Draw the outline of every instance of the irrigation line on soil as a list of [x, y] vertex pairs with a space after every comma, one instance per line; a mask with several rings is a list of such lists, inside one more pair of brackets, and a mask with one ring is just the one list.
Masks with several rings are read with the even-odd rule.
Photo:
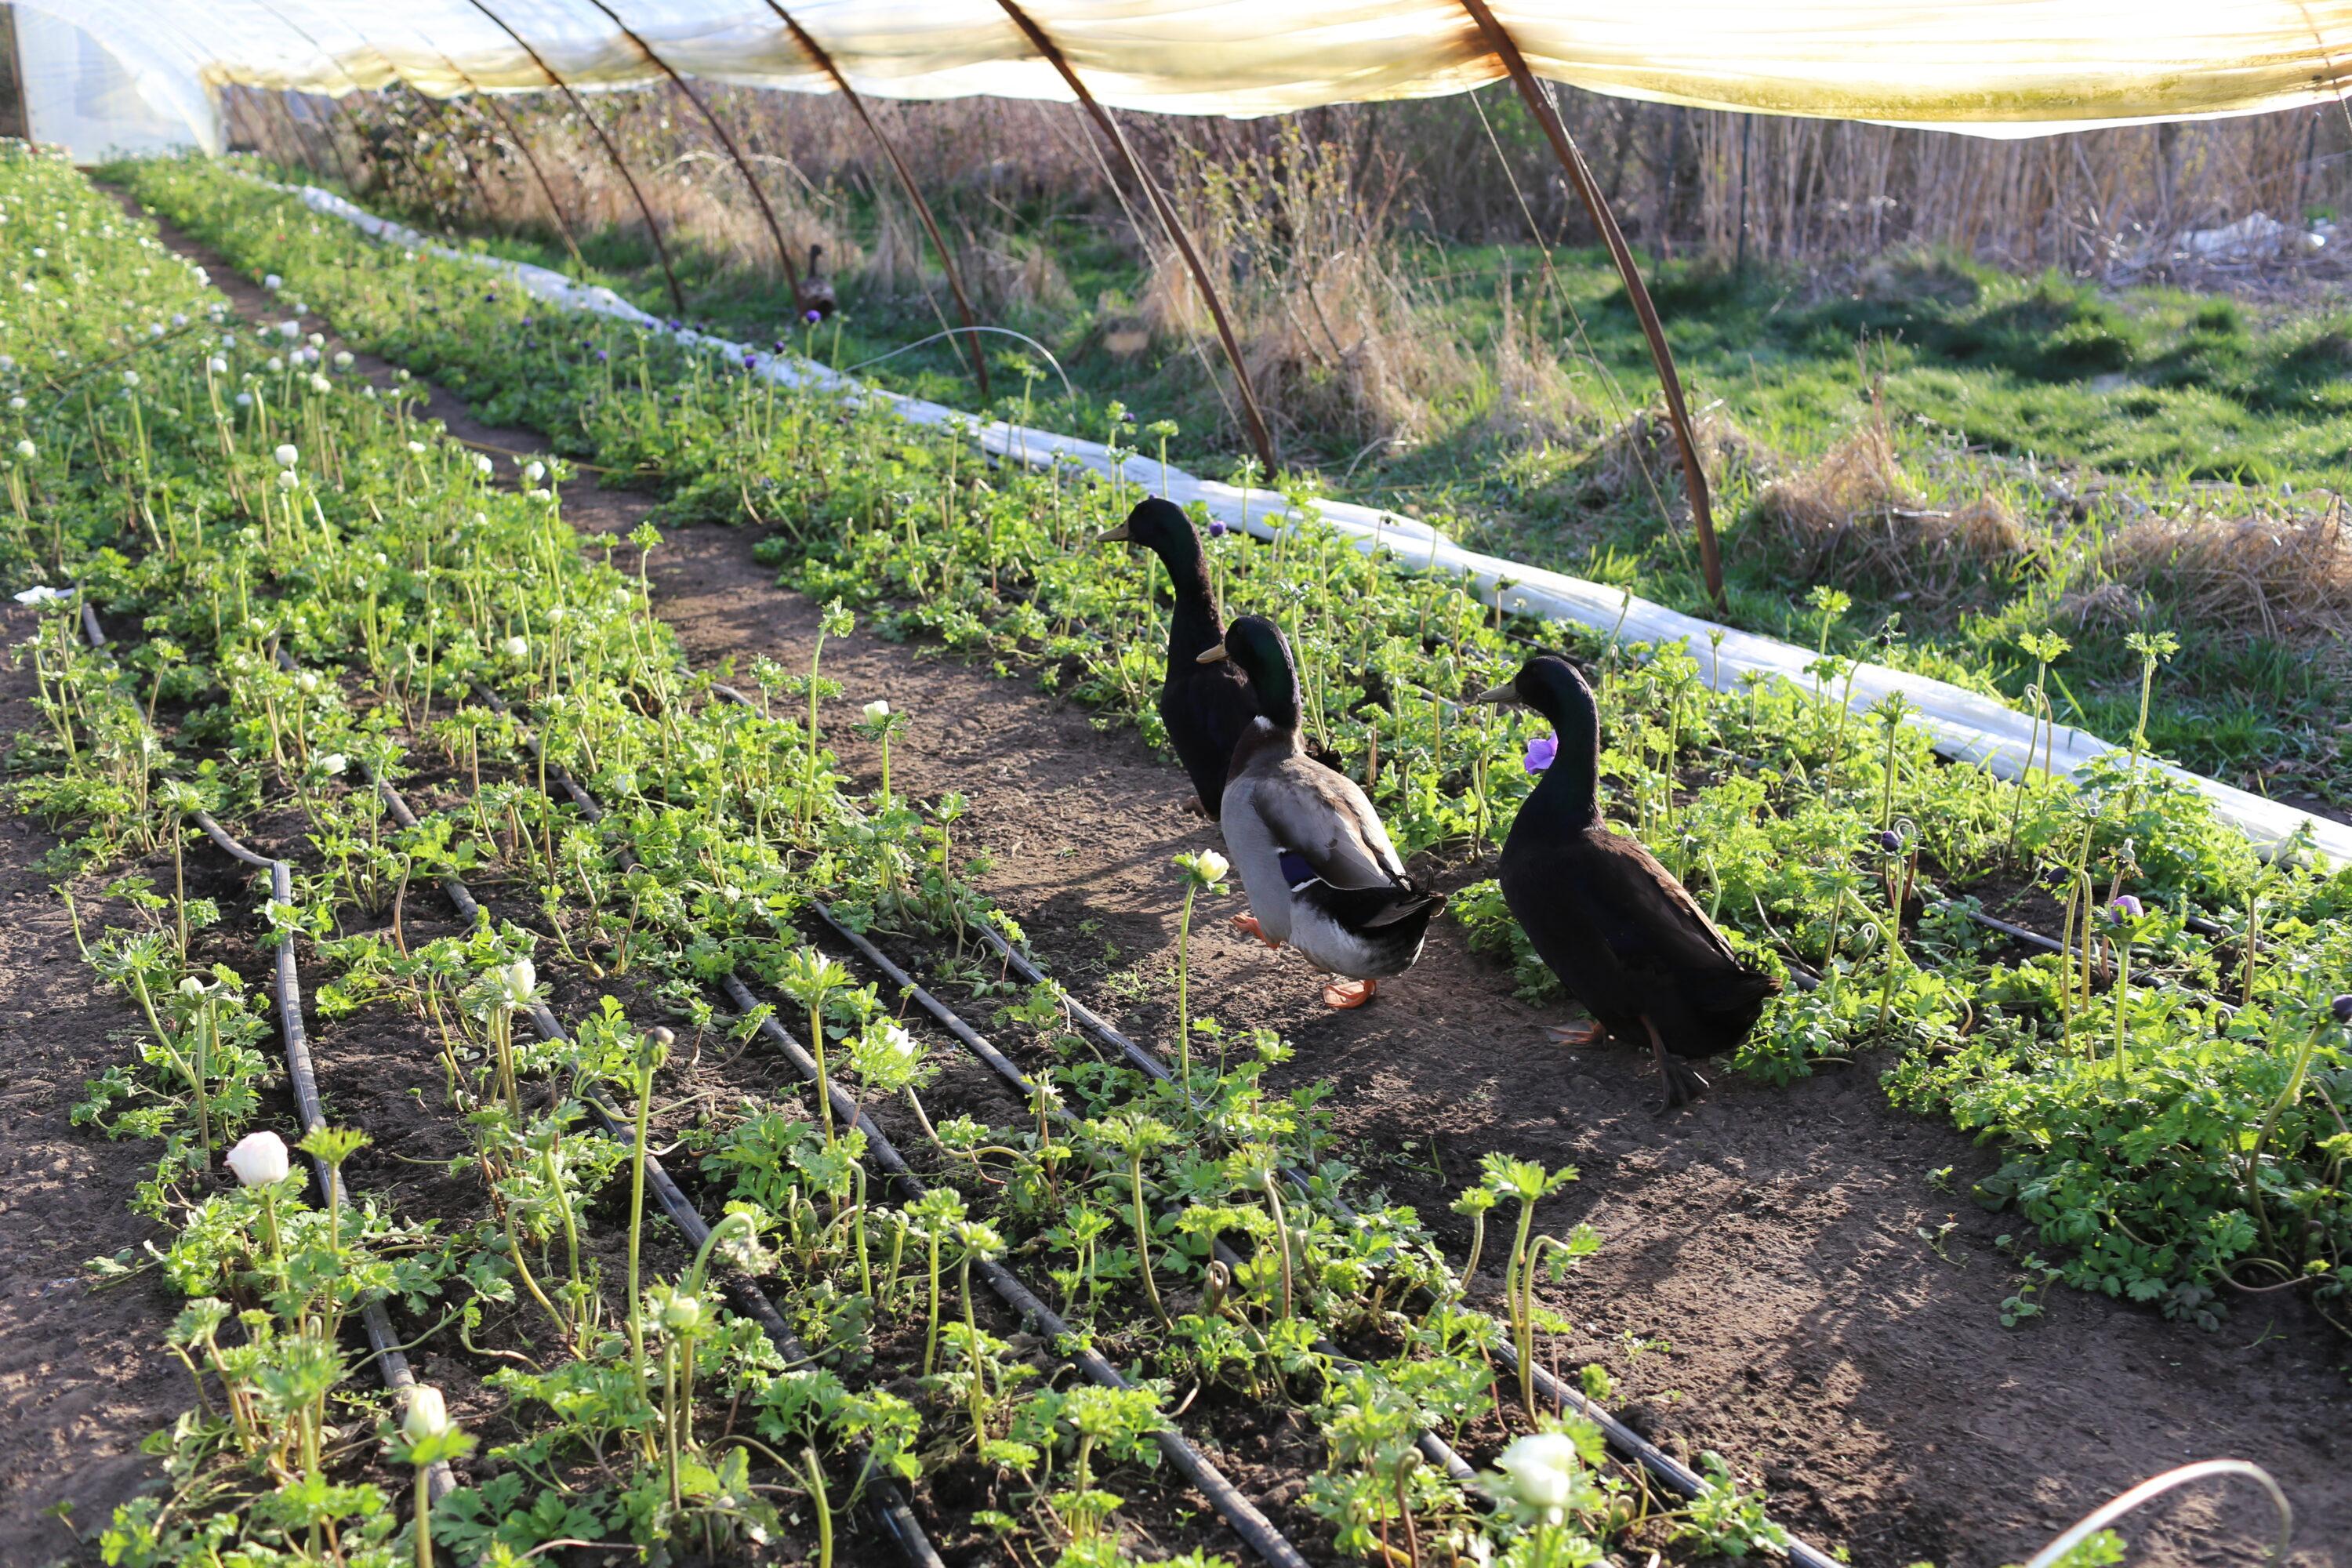
[[[299, 982], [290, 931], [278, 945], [273, 973], [273, 992], [285, 1048], [289, 1080], [303, 1137], [327, 1127], [302, 1018]], [[360, 1320], [383, 1384], [404, 1409], [418, 1383], [380, 1299], [361, 1306]], [[192, 816], [211, 840], [237, 861], [269, 873], [271, 902], [292, 905], [291, 870], [287, 862], [261, 856], [229, 835], [209, 814], [198, 809]], [[341, 1205], [344, 1191], [335, 1168], [314, 1157], [311, 1162], [323, 1203], [331, 1210]], [[444, 1459], [425, 1467], [429, 1499], [437, 1502], [456, 1489], [457, 1483], [449, 1464]], [[102, 651], [107, 641], [91, 603], [85, 595], [79, 607], [79, 625], [92, 650]], [[138, 721], [152, 742], [142, 715]]]
[[2025, 1564], [2025, 1568], [2057, 1568], [2085, 1539], [2149, 1501], [2189, 1482], [2210, 1477], [2241, 1476], [2253, 1480], [2265, 1491], [2278, 1520], [2279, 1533], [2264, 1557], [2271, 1568], [2280, 1568], [2292, 1543], [2294, 1522], [2293, 1508], [2278, 1483], [2263, 1468], [2243, 1459], [2210, 1459], [2186, 1465], [2147, 1479], [2108, 1501], [2055, 1538]]
[[[863, 1482], [873, 1482], [873, 1510], [879, 1524], [915, 1568], [945, 1568], [899, 1488], [888, 1477], [874, 1474], [870, 1452], [860, 1446], [852, 1451]], [[814, 1359], [795, 1336], [761, 1289], [746, 1272], [721, 1258], [721, 1277], [739, 1310], [757, 1323], [789, 1365], [812, 1365]], [[711, 1235], [709, 1226], [654, 1154], [646, 1153], [643, 1162], [647, 1185], [667, 1215], [698, 1251]], [[576, 1085], [604, 1135], [625, 1145], [632, 1139], [619, 1114], [594, 1085]], [[534, 1002], [529, 1010], [535, 1027], [549, 1043], [567, 1043], [569, 1037], [547, 1005]]]
[[[1708, 1488], [1705, 1480], [1575, 1388], [1559, 1380], [1538, 1363], [1530, 1369], [1534, 1384], [1556, 1407], [1573, 1410], [1601, 1429], [1610, 1445], [1624, 1457], [1633, 1459], [1683, 1498], [1696, 1498]], [[1074, 1016], [1147, 1073], [1164, 1081], [1172, 1076], [1160, 1055], [1112, 1027], [1081, 1002], [1065, 994], [1064, 1000]], [[974, 928], [1030, 984], [1041, 984], [1048, 978], [998, 933], [982, 926]], [[1791, 1535], [1788, 1556], [1800, 1568], [1843, 1568], [1834, 1559]], [[1507, 1336], [1490, 1350], [1509, 1370], [1517, 1371], [1517, 1354]], [[1286, 1166], [1285, 1174], [1304, 1194], [1307, 1182], [1300, 1173]], [[1347, 1213], [1345, 1201], [1333, 1194], [1330, 1200]]]
[[[1034, 1101], [1036, 1086], [1022, 1069], [862, 935], [839, 922], [822, 900], [811, 899], [812, 907], [829, 928], [947, 1029], [1009, 1086]], [[1476, 1473], [1444, 1438], [1430, 1429], [1416, 1436], [1416, 1446], [1428, 1459], [1457, 1482], [1472, 1480]], [[1323, 1337], [1310, 1346], [1346, 1370], [1360, 1364]], [[1220, 1237], [1213, 1242], [1214, 1255], [1231, 1269], [1238, 1270], [1244, 1260]], [[1286, 1163], [1279, 1168], [1302, 1194], [1307, 1191], [1307, 1180]], [[1055, 1120], [1075, 1128], [1079, 1120], [1067, 1110], [1055, 1108]], [[751, 1000], [748, 994], [738, 999], [739, 1006]], [[1164, 1080], [1169, 1076], [1163, 1068], [1156, 1075]]]
[[[304, 1138], [327, 1127], [303, 1023], [294, 933], [283, 931], [275, 956], [273, 988], [284, 1045], [289, 1086]], [[360, 1308], [361, 1320], [385, 1385], [404, 1406], [417, 1383], [381, 1300], [370, 1300]], [[290, 867], [284, 860], [260, 856], [228, 834], [207, 812], [196, 810], [192, 817], [217, 847], [243, 864], [269, 872], [271, 903], [291, 906], [293, 900]], [[310, 1161], [326, 1206], [331, 1211], [341, 1206], [345, 1192], [334, 1167], [315, 1157]], [[457, 1479], [447, 1460], [436, 1460], [425, 1468], [429, 1499], [437, 1502], [457, 1489]]]
[[[874, 1477], [874, 1511], [882, 1528], [915, 1568], [945, 1568], [898, 1487], [887, 1477]], [[755, 1282], [738, 1268], [726, 1265], [722, 1277], [740, 1312], [757, 1323], [789, 1365], [808, 1364], [813, 1359]], [[665, 1212], [695, 1248], [701, 1248], [711, 1231], [708, 1224], [655, 1156], [646, 1154], [644, 1163], [647, 1184]], [[604, 1135], [625, 1142], [629, 1139], [617, 1113], [595, 1086], [576, 1086]], [[452, 874], [441, 877], [438, 883], [469, 929], [481, 921], [485, 910], [461, 879]], [[397, 826], [415, 830], [421, 824], [398, 791], [388, 781], [366, 769], [378, 795]], [[569, 1039], [557, 1019], [544, 1005], [534, 1003], [530, 1010], [535, 1028], [551, 1043]], [[870, 1459], [862, 1448], [856, 1454], [862, 1477], [870, 1474]], [[281, 647], [278, 653], [281, 665], [292, 664]]]
[[[1222, 1472], [1171, 1426], [1154, 1432], [1156, 1445], [1253, 1551], [1274, 1568], [1308, 1568], [1305, 1559], [1271, 1521]], [[811, 1085], [829, 1088], [834, 1108], [866, 1136], [868, 1155], [911, 1197], [919, 1198], [927, 1189], [879, 1126], [844, 1091], [819, 1072], [814, 1059], [771, 1016], [765, 1016], [740, 976], [731, 972], [719, 980], [720, 990], [747, 1016], [761, 1015], [760, 1032], [778, 1047], [797, 1073]], [[975, 1259], [974, 1270], [1016, 1316], [1037, 1324], [1049, 1342], [1058, 1347], [1071, 1341], [1071, 1329], [1013, 1274], [992, 1259]], [[1065, 1358], [1097, 1384], [1118, 1391], [1133, 1386], [1106, 1360], [1089, 1347], [1063, 1352]], [[606, 815], [599, 801], [562, 769], [550, 766], [549, 784], [561, 785], [592, 824]], [[503, 712], [509, 706], [493, 693], [477, 685], [474, 690]], [[522, 733], [535, 757], [541, 747], [535, 731], [526, 726]], [[544, 1028], [555, 1026], [551, 1015], [541, 1020], [534, 1008], [534, 1022]], [[647, 1172], [651, 1181], [659, 1166], [648, 1156]], [[389, 786], [379, 781], [378, 789], [389, 793]]]

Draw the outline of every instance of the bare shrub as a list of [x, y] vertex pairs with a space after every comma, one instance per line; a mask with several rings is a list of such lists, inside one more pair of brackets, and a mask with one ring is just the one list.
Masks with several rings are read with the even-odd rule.
[[1812, 466], [1766, 485], [1756, 499], [1754, 516], [1797, 550], [1806, 577], [1830, 574], [1911, 593], [1948, 595], [1996, 568], [2011, 570], [2050, 547], [2047, 536], [2018, 517], [2000, 497], [1988, 493], [1956, 507], [1935, 507], [1919, 498], [1903, 473], [1884, 421], [1874, 417], [1864, 421]]
[[[1585, 465], [1583, 479], [1587, 493], [1609, 502], [1633, 498], [1646, 499], [1677, 519], [1690, 514], [1679, 447], [1661, 400], [1635, 410], [1606, 433]], [[1712, 494], [1720, 495], [1731, 481], [1763, 482], [1780, 467], [1777, 453], [1739, 428], [1719, 404], [1698, 409], [1692, 420], [1694, 441]]]
[[2352, 629], [2352, 539], [2347, 539], [2342, 498], [2330, 496], [2319, 510], [2294, 515], [2267, 509], [2237, 517], [2195, 511], [2142, 516], [2109, 539], [2098, 552], [2097, 567], [2110, 582], [2147, 600], [2161, 599], [2171, 606], [2175, 620], [2234, 642], [2256, 637], [2322, 647], [2339, 659]]

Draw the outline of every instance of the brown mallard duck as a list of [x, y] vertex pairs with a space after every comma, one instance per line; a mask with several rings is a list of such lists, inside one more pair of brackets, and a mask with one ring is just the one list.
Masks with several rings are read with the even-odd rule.
[[1431, 920], [1444, 907], [1445, 895], [1419, 889], [1410, 881], [1371, 804], [1353, 781], [1307, 756], [1300, 737], [1297, 679], [1289, 650], [1277, 627], [1260, 616], [1243, 616], [1233, 621], [1221, 643], [1197, 656], [1203, 664], [1230, 659], [1246, 673], [1260, 708], [1234, 748], [1222, 802], [1221, 826], [1253, 913], [1235, 922], [1273, 947], [1287, 942], [1317, 967], [1339, 978], [1324, 988], [1324, 1001], [1335, 1008], [1357, 1007], [1372, 998], [1379, 980], [1402, 974], [1418, 959]]
[[1577, 668], [1560, 658], [1543, 655], [1527, 661], [1514, 679], [1479, 695], [1478, 701], [1527, 703], [1553, 722], [1558, 752], [1515, 820], [1502, 851], [1499, 881], [1507, 902], [1539, 955], [1597, 1023], [1588, 1032], [1554, 1031], [1567, 1044], [1592, 1044], [1611, 1036], [1630, 1042], [1646, 1037], [1664, 1081], [1667, 1106], [1679, 1106], [1709, 1086], [1688, 1060], [1733, 1050], [1754, 1026], [1780, 982], [1740, 961], [1684, 887], [1637, 841], [1604, 826], [1597, 805], [1598, 714], [1592, 693]]

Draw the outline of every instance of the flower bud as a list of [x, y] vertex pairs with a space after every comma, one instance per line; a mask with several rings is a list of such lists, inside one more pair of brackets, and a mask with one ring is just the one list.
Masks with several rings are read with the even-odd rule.
[[1196, 872], [1203, 882], [1213, 883], [1223, 879], [1230, 870], [1230, 863], [1225, 857], [1214, 850], [1206, 850], [1199, 853], [1194, 861]]
[[530, 650], [530, 646], [527, 638], [518, 636], [507, 638], [503, 645], [505, 652], [512, 658], [520, 660], [528, 657]]
[[18, 458], [30, 461], [37, 456], [37, 449], [34, 442], [27, 438], [17, 441], [14, 448]]
[[300, 476], [290, 470], [281, 470], [277, 477], [277, 485], [282, 491], [290, 491], [299, 488], [301, 482]]
[[1507, 1479], [1507, 1490], [1516, 1500], [1529, 1508], [1549, 1512], [1565, 1508], [1574, 1499], [1583, 1466], [1573, 1439], [1561, 1433], [1536, 1433], [1516, 1438], [1496, 1459], [1497, 1468]]
[[410, 1391], [406, 1410], [402, 1424], [402, 1434], [413, 1446], [444, 1436], [455, 1429], [457, 1423], [447, 1413], [444, 1397], [439, 1389], [428, 1384], [418, 1384]]
[[2135, 895], [2124, 894], [2113, 900], [2108, 911], [2111, 921], [2118, 924], [2127, 921], [2135, 921], [2142, 917], [2144, 910], [2141, 901]]
[[2333, 998], [2332, 1014], [2338, 1024], [2352, 1024], [2352, 994], [2345, 994]]
[[207, 989], [203, 981], [193, 975], [184, 978], [177, 988], [183, 995], [193, 998], [202, 996]]
[[248, 1134], [226, 1155], [226, 1163], [245, 1187], [271, 1185], [285, 1180], [290, 1170], [290, 1155], [287, 1145], [275, 1131], [262, 1131]]
[[275, 448], [273, 455], [280, 467], [289, 468], [295, 466], [299, 459], [299, 449], [291, 444], [281, 444]]
[[690, 1294], [678, 1293], [671, 1296], [662, 1310], [661, 1321], [663, 1327], [675, 1334], [689, 1335], [698, 1331], [704, 1317], [704, 1308], [699, 1299]]
[[229, 367], [226, 360], [219, 356], [213, 356], [207, 360], [207, 370], [210, 374], [220, 375], [227, 374]]
[[891, 715], [891, 709], [887, 700], [876, 700], [864, 705], [862, 710], [865, 721], [870, 724], [878, 724]]

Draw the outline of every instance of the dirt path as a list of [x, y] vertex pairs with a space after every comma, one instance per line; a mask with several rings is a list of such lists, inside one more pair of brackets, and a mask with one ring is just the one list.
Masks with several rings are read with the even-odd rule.
[[[1346, 1156], [1437, 1224], [1489, 1149], [1581, 1168], [1582, 1179], [1541, 1215], [1548, 1229], [1590, 1220], [1608, 1244], [1551, 1301], [1584, 1331], [1561, 1359], [1610, 1366], [1630, 1417], [1672, 1450], [1717, 1449], [1769, 1484], [1777, 1516], [1865, 1568], [1985, 1568], [2021, 1561], [2059, 1528], [2116, 1491], [2189, 1458], [2234, 1454], [2269, 1466], [2297, 1504], [2303, 1568], [2352, 1566], [2352, 1435], [2341, 1342], [2299, 1310], [2252, 1300], [2215, 1334], [2166, 1322], [2151, 1312], [2060, 1289], [2046, 1321], [2004, 1331], [1997, 1315], [2016, 1278], [1993, 1239], [2018, 1227], [1957, 1197], [1996, 1163], [1950, 1129], [1890, 1110], [1867, 1060], [1779, 1091], [1728, 1079], [1696, 1109], [1664, 1121], [1630, 1054], [1563, 1052], [1542, 1042], [1543, 1012], [1512, 999], [1509, 982], [1442, 922], [1420, 967], [1360, 1014], [1325, 1012], [1305, 969], [1232, 933], [1217, 910], [1202, 923], [1194, 946], [1193, 1005], [1235, 1031], [1272, 1026], [1297, 1049], [1285, 1082], [1328, 1081]], [[961, 837], [995, 861], [982, 885], [1025, 925], [1055, 973], [1098, 1007], [1150, 1034], [1164, 1027], [1178, 899], [1169, 858], [1215, 843], [1214, 829], [1180, 811], [1181, 780], [1127, 731], [940, 655], [859, 635], [826, 645], [825, 673], [845, 684], [835, 723], [879, 695], [913, 721], [893, 754], [894, 783], [922, 797], [961, 789], [973, 803]], [[698, 660], [807, 659], [816, 612], [752, 562], [751, 534], [703, 528], [676, 533], [651, 562], [657, 605]], [[2250, 1497], [2209, 1491], [2140, 1517], [2136, 1564], [2240, 1562], [2261, 1537]], [[567, 516], [584, 528], [625, 530], [646, 503], [579, 481], [566, 489]], [[463, 438], [513, 450], [543, 449], [536, 437], [480, 426], [439, 393], [431, 410]], [[113, 1348], [58, 1356], [76, 1387], [96, 1390], [134, 1360]], [[41, 1092], [18, 1072], [7, 1103], [61, 1124], [72, 1082]], [[246, 309], [269, 303], [225, 265], [165, 232]], [[23, 868], [38, 846], [11, 837], [1, 894], [39, 882]], [[124, 1342], [152, 1340], [170, 1310], [157, 1301], [113, 1331]], [[18, 1483], [0, 1501], [33, 1519], [48, 1496]], [[62, 1133], [68, 1160], [104, 1161], [103, 1144]], [[75, 1031], [83, 1056], [107, 1058], [96, 1016]], [[121, 1197], [91, 1207], [91, 1225], [123, 1224]], [[845, 739], [835, 749], [870, 776], [877, 760]], [[72, 970], [58, 988], [86, 997], [87, 978]]]

